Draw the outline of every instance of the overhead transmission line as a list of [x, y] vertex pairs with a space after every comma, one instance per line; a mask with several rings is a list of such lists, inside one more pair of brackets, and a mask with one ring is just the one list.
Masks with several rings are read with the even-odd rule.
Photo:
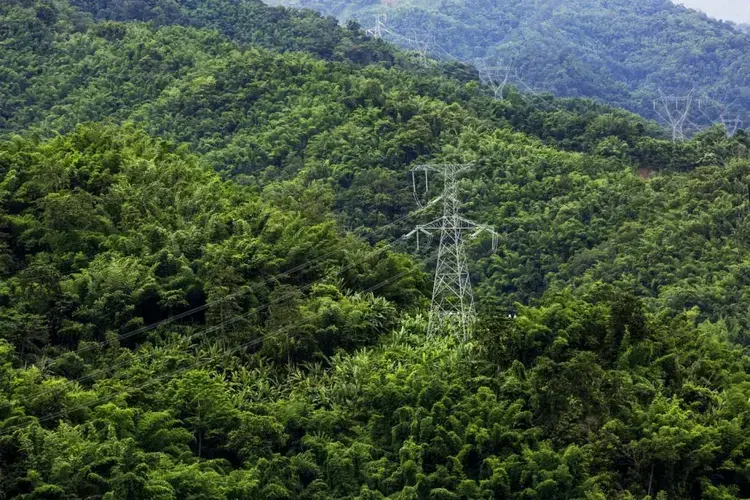
[[[450, 59], [456, 62], [474, 67], [476, 71], [475, 73], [463, 68], [456, 68], [456, 71], [463, 73], [464, 76], [471, 78], [479, 77], [480, 82], [488, 86], [496, 99], [503, 100], [505, 88], [509, 85], [515, 83], [519, 84], [534, 96], [548, 104], [556, 110], [562, 112], [569, 112], [566, 109], [557, 105], [552, 101], [548, 100], [537, 91], [528, 85], [520, 76], [517, 68], [515, 64], [519, 54], [514, 55], [509, 65], [489, 66], [484, 59], [478, 59], [473, 64], [463, 60], [453, 55], [435, 41], [435, 46], [439, 49]], [[547, 112], [524, 95], [524, 93], [519, 91], [516, 95], [529, 106], [541, 112]]]
[[[653, 101], [654, 110], [658, 117], [668, 124], [672, 131], [672, 138], [674, 142], [685, 139], [686, 133], [686, 124], [697, 130], [703, 128], [690, 120], [690, 113], [697, 103], [698, 107], [709, 99], [694, 98], [692, 90], [687, 96], [663, 95]], [[523, 80], [518, 73], [515, 63], [516, 55], [509, 64], [489, 65], [486, 57], [475, 60], [473, 64], [477, 71], [480, 81], [490, 88], [495, 98], [502, 100], [504, 96], [504, 90], [513, 80], [511, 72], [515, 75], [515, 81], [536, 97], [543, 98], [540, 94]], [[414, 39], [402, 36], [390, 30], [385, 31], [381, 30], [381, 21], [379, 16], [376, 25], [379, 33], [386, 33], [395, 38], [403, 40], [407, 46], [417, 46], [417, 51], [423, 64], [426, 62], [426, 55], [430, 46], [434, 46], [442, 52], [448, 59], [466, 64], [472, 64], [453, 55], [434, 39], [428, 44], [422, 45]], [[736, 134], [737, 130], [741, 129], [744, 123], [739, 116], [732, 116], [728, 117], [723, 114], [717, 119], [710, 119], [711, 123], [722, 123], [730, 137]], [[540, 111], [544, 111], [519, 92], [519, 97], [528, 105]], [[563, 112], [567, 110], [546, 99], [542, 100], [558, 111]], [[473, 73], [463, 70], [466, 77], [476, 77]], [[372, 28], [368, 33], [374, 33]], [[521, 34], [522, 40], [526, 38]]]
[[365, 30], [365, 33], [375, 38], [381, 39], [386, 34], [394, 35], [394, 33], [387, 27], [388, 15], [381, 16], [380, 14], [376, 14], [375, 25], [370, 28]]
[[728, 137], [732, 137], [742, 128], [744, 123], [740, 116], [731, 114], [727, 105], [707, 96], [696, 96], [694, 89], [685, 96], [663, 95], [653, 101], [656, 114], [672, 128], [672, 138], [674, 142], [685, 139], [688, 124], [695, 132], [705, 129], [705, 125], [700, 125], [695, 122], [695, 112], [699, 113], [703, 120], [711, 125], [722, 124]]
[[494, 97], [501, 100], [504, 98], [504, 89], [508, 84], [514, 69], [516, 56], [514, 57], [508, 65], [494, 66], [489, 66], [485, 60], [481, 60], [477, 68], [480, 76], [480, 80], [492, 89]]
[[[743, 128], [744, 122], [739, 114], [735, 113], [730, 109], [731, 103], [727, 104], [725, 99], [715, 99], [705, 96], [698, 102], [698, 109], [702, 116], [709, 122], [714, 125], [719, 124], [723, 126], [728, 137], [733, 137], [739, 130]], [[696, 126], [699, 130], [701, 128]]]
[[671, 127], [673, 142], [677, 142], [685, 139], [685, 124], [689, 122], [689, 116], [693, 105], [696, 100], [694, 96], [694, 89], [685, 96], [663, 95], [653, 101], [653, 108], [655, 113], [665, 122]]
[[[87, 409], [107, 403], [118, 397], [121, 393], [115, 393], [106, 397], [98, 398], [94, 401], [37, 418], [30, 422], [16, 425], [0, 430], [0, 436], [9, 434], [40, 423], [50, 421], [67, 416], [73, 412]], [[206, 360], [180, 368], [149, 379], [145, 382], [132, 387], [126, 388], [131, 391], [141, 390], [152, 385], [168, 380], [188, 371], [200, 368], [213, 360]], [[251, 340], [243, 343], [224, 353], [228, 356], [240, 351], [257, 345], [288, 330], [292, 330], [296, 327], [302, 325], [305, 321], [299, 321], [273, 332], [269, 332]], [[408, 270], [390, 277], [367, 289], [362, 293], [371, 293], [395, 281], [408, 274]]]
[[412, 28], [412, 36], [406, 36], [398, 33], [389, 28], [387, 24], [388, 16], [384, 15], [376, 14], [375, 23], [372, 27], [365, 29], [365, 33], [379, 39], [383, 39], [387, 36], [392, 40], [404, 46], [416, 54], [421, 64], [425, 65], [429, 58], [430, 49], [437, 45], [435, 41], [435, 36], [430, 33], [419, 33]]
[[727, 117], [723, 115], [720, 118], [720, 122], [723, 124], [728, 136], [730, 137], [734, 137], [738, 131], [742, 129], [744, 124], [743, 120], [739, 116], [731, 117]]
[[[190, 341], [200, 337], [204, 337], [210, 333], [221, 330], [227, 325], [249, 317], [253, 314], [264, 310], [272, 305], [294, 297], [299, 290], [305, 290], [311, 287], [317, 282], [323, 280], [317, 280], [295, 289], [295, 291], [281, 296], [263, 305], [249, 310], [245, 314], [238, 315], [211, 327], [188, 336], [183, 340]], [[157, 327], [176, 320], [186, 315], [191, 311], [186, 311], [185, 313], [120, 336], [113, 340], [120, 340]], [[426, 210], [429, 206], [424, 206], [380, 228], [375, 231], [382, 231]], [[367, 257], [373, 257], [392, 247], [405, 237], [401, 237], [376, 249]], [[71, 385], [94, 379], [97, 373], [90, 373], [66, 382]], [[112, 341], [106, 340], [91, 346], [87, 346], [71, 353], [78, 354], [91, 349], [108, 345]], [[130, 360], [126, 359], [108, 367], [109, 371], [113, 371], [127, 364]], [[327, 256], [353, 246], [353, 243], [341, 247], [315, 260], [320, 261]], [[55, 392], [57, 388], [35, 395], [33, 401], [41, 397]], [[343, 272], [355, 268], [359, 263], [352, 263], [340, 269]], [[52, 362], [71, 354], [70, 351], [51, 359]], [[193, 309], [193, 312], [205, 309], [206, 305]], [[287, 272], [268, 279], [273, 279], [291, 272]], [[234, 295], [247, 293], [247, 291], [242, 291]], [[221, 299], [226, 300], [226, 297]]]
[[[88, 344], [74, 351], [69, 351], [57, 356], [45, 358], [48, 362], [53, 362], [66, 356], [83, 354], [87, 352], [105, 347], [113, 342], [119, 342], [147, 332], [170, 324], [203, 311], [212, 307], [247, 294], [261, 287], [272, 283], [284, 277], [288, 277], [294, 273], [315, 266], [321, 266], [326, 259], [353, 246], [358, 243], [351, 243], [336, 247], [315, 259], [304, 262], [288, 270], [271, 276], [260, 282], [251, 284], [249, 288], [240, 290], [174, 315], [164, 319], [125, 333], [97, 342]], [[374, 230], [375, 234], [390, 228], [404, 221], [422, 211], [418, 210], [407, 214], [389, 223]], [[405, 188], [397, 191], [398, 194], [411, 188]]]

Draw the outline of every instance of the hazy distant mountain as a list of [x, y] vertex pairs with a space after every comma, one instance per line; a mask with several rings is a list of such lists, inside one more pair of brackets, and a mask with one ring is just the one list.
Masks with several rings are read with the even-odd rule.
[[523, 87], [550, 91], [563, 96], [589, 96], [654, 118], [653, 101], [661, 93], [678, 96], [690, 93], [711, 97], [715, 102], [700, 109], [696, 106], [692, 121], [716, 121], [721, 115], [750, 117], [750, 89], [746, 77], [750, 72], [750, 36], [732, 24], [716, 20], [666, 0], [567, 0], [475, 0], [391, 0], [289, 0], [286, 4], [317, 9], [343, 20], [358, 19], [365, 28], [378, 27], [383, 37], [413, 48], [428, 48], [436, 57], [480, 61], [490, 66], [513, 66], [508, 79]]

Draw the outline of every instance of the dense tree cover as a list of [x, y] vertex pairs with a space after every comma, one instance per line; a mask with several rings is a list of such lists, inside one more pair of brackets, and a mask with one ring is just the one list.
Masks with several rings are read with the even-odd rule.
[[[343, 20], [356, 19], [366, 26], [374, 26], [376, 14], [386, 15], [388, 28], [397, 36], [385, 35], [393, 41], [414, 49], [416, 38], [431, 43], [432, 54], [441, 58], [456, 58], [466, 61], [484, 60], [490, 66], [513, 65], [524, 85], [549, 91], [561, 96], [585, 96], [628, 109], [645, 116], [654, 117], [652, 102], [660, 93], [684, 95], [692, 90], [723, 103], [726, 113], [740, 113], [747, 123], [750, 118], [750, 89], [745, 77], [750, 71], [750, 39], [746, 33], [731, 23], [716, 20], [667, 0], [612, 0], [604, 2], [600, 0], [475, 0], [469, 1], [400, 0], [390, 1], [358, 0], [273, 0], [269, 3], [306, 7], [336, 16]], [[713, 108], [705, 117], [696, 107], [695, 120], [702, 124], [719, 119], [719, 112]]]
[[[575, 288], [575, 294], [584, 292], [601, 281], [618, 284], [645, 297], [652, 310], [669, 310], [675, 313], [698, 306], [701, 315], [715, 320], [726, 319], [731, 330], [745, 342], [750, 319], [747, 310], [748, 223], [750, 211], [750, 171], [747, 159], [718, 163], [714, 154], [704, 150], [715, 166], [703, 166], [689, 172], [653, 174], [649, 169], [640, 171], [647, 179], [619, 167], [617, 161], [597, 161], [590, 157], [539, 150], [531, 160], [516, 146], [501, 143], [498, 136], [495, 141], [485, 140], [479, 145], [477, 157], [488, 164], [502, 164], [503, 168], [493, 172], [488, 169], [465, 184], [475, 197], [471, 205], [488, 220], [493, 220], [502, 234], [499, 253], [474, 265], [475, 274], [485, 273], [481, 284], [482, 294], [510, 306], [508, 299], [525, 303], [541, 290]], [[712, 141], [719, 150], [726, 139], [721, 130], [711, 130], [699, 139], [704, 148]]]
[[[105, 340], [110, 333], [124, 334], [210, 302], [219, 304], [198, 318], [210, 326], [240, 311], [251, 311], [243, 321], [244, 326], [277, 322], [281, 309], [307, 311], [313, 319], [321, 307], [336, 307], [341, 300], [356, 308], [368, 306], [367, 297], [343, 295], [343, 291], [355, 292], [394, 276], [405, 275], [382, 289], [380, 295], [398, 301], [402, 307], [416, 305], [424, 288], [423, 277], [409, 260], [381, 249], [371, 251], [359, 240], [341, 235], [330, 215], [307, 210], [283, 212], [266, 205], [251, 189], [221, 180], [214, 171], [196, 165], [196, 159], [166, 144], [123, 132], [94, 126], [84, 127], [70, 135], [39, 145], [19, 137], [0, 147], [2, 181], [3, 273], [6, 277], [2, 291], [3, 330], [12, 337], [21, 357], [28, 360], [51, 346], [75, 346], [84, 341]], [[310, 283], [323, 279], [312, 295], [327, 298], [324, 304], [305, 301]], [[356, 342], [350, 338], [337, 340], [333, 333], [331, 346], [319, 350], [330, 355], [337, 342]], [[362, 311], [349, 313], [366, 323], [370, 318]], [[147, 338], [128, 335], [128, 346]], [[374, 304], [381, 315], [387, 313], [387, 304]], [[362, 341], [373, 340], [366, 330], [361, 332]], [[270, 301], [275, 307], [254, 310]], [[309, 359], [316, 349], [302, 357]]]
[[425, 339], [423, 319], [404, 319], [399, 330], [372, 349], [332, 356], [328, 370], [319, 364], [281, 370], [264, 361], [263, 353], [207, 342], [190, 350], [183, 342], [163, 345], [156, 340], [135, 353], [112, 344], [100, 356], [118, 370], [98, 375], [93, 385], [66, 382], [60, 375], [62, 368], [86, 363], [74, 356], [46, 367], [15, 367], [12, 347], [2, 343], [4, 402], [0, 437], [4, 494], [24, 498], [62, 498], [104, 495], [108, 498], [352, 498], [546, 499], [675, 498], [731, 499], [748, 496], [748, 357], [730, 343], [722, 324], [697, 323], [693, 311], [674, 318], [645, 314], [638, 300], [604, 287], [592, 292], [584, 301], [560, 294], [533, 308], [522, 308], [514, 321], [491, 316], [477, 329], [477, 344], [458, 346], [451, 338]]
[[[109, 491], [113, 498], [160, 498], [170, 490], [164, 481], [141, 484], [157, 461], [183, 482], [202, 469], [211, 477], [214, 466], [187, 459], [193, 442], [197, 458], [221, 453], [220, 425], [236, 425], [236, 410], [217, 375], [196, 369], [234, 355], [281, 363], [320, 362], [340, 348], [352, 349], [373, 343], [397, 324], [396, 305], [402, 312], [419, 305], [426, 287], [425, 277], [408, 258], [340, 234], [331, 218], [281, 211], [268, 205], [249, 189], [223, 180], [177, 148], [126, 130], [91, 125], [44, 144], [17, 138], [0, 146], [2, 251], [3, 279], [0, 296], [3, 378], [0, 449], [0, 490], [5, 498], [28, 495], [32, 498], [84, 497]], [[152, 409], [143, 413], [162, 370], [169, 388], [165, 394], [174, 411]], [[270, 438], [280, 425], [247, 415], [243, 425], [269, 425]], [[238, 451], [252, 445], [252, 435], [237, 435]], [[44, 428], [26, 425], [35, 417], [45, 428], [62, 430], [46, 436]], [[33, 363], [33, 368], [16, 371], [13, 365]], [[28, 446], [45, 450], [46, 456], [35, 456]], [[177, 487], [182, 499], [191, 486]], [[141, 348], [134, 356], [129, 349], [138, 344]], [[171, 380], [176, 371], [186, 378]], [[66, 442], [65, 434], [79, 443]], [[71, 463], [62, 459], [69, 451]]]
[[[386, 119], [408, 120], [422, 111], [417, 95], [466, 108], [497, 125], [510, 125], [567, 149], [583, 150], [612, 134], [626, 141], [662, 133], [656, 128], [624, 112], [578, 100], [552, 102], [548, 96], [510, 95], [511, 106], [493, 101], [473, 78], [466, 79], [466, 66], [451, 64], [434, 71], [407, 65], [413, 72], [375, 66], [360, 69], [347, 63], [327, 62], [301, 54], [284, 55], [251, 48], [246, 50], [211, 31], [176, 28], [155, 29], [143, 24], [100, 23], [93, 25], [63, 4], [34, 3], [0, 5], [6, 36], [3, 43], [2, 61], [4, 86], [0, 90], [0, 134], [34, 127], [39, 132], [68, 131], [82, 120], [127, 119], [150, 122], [158, 118], [143, 114], [151, 110], [186, 120], [197, 120], [190, 112], [198, 108], [211, 113], [199, 127], [183, 131], [179, 139], [210, 142], [212, 149], [256, 126], [270, 122], [268, 128], [279, 129], [281, 119], [295, 126], [299, 107], [310, 108], [306, 102], [299, 102], [301, 93], [320, 95], [337, 103], [324, 102], [329, 121], [321, 124], [314, 113], [308, 118], [307, 135], [319, 133], [324, 126], [338, 125], [360, 107], [384, 109]], [[613, 116], [614, 122], [604, 131], [601, 115]], [[286, 149], [297, 151], [307, 145], [291, 142]], [[158, 123], [158, 134], [174, 125]], [[264, 166], [270, 161], [263, 155], [255, 161]], [[409, 101], [405, 110], [391, 102]]]
[[[750, 138], [744, 131], [731, 138], [718, 126], [674, 145], [643, 119], [584, 100], [525, 96], [511, 89], [504, 100], [495, 99], [457, 64], [425, 69], [395, 51], [396, 66], [323, 53], [314, 47], [323, 21], [252, 4], [231, 3], [269, 22], [241, 36], [219, 22], [224, 4], [175, 2], [174, 17], [161, 17], [165, 3], [127, 3], [98, 13], [100, 18], [147, 19], [154, 23], [94, 21], [62, 2], [26, 1], [0, 4], [0, 406], [0, 496], [27, 498], [469, 499], [484, 498], [743, 498], [749, 496], [747, 436], [749, 293]], [[415, 212], [408, 170], [417, 161], [475, 161], [477, 169], [460, 184], [469, 217], [494, 225], [501, 234], [499, 251], [493, 256], [486, 241], [471, 243], [472, 271], [484, 313], [471, 344], [460, 346], [451, 338], [426, 339], [423, 316], [430, 281], [416, 259], [431, 260], [427, 249], [412, 259], [387, 242], [434, 210]], [[422, 197], [437, 195], [437, 182]]]
[[[547, 98], [526, 102], [523, 95], [512, 93], [504, 102], [492, 98], [478, 85], [428, 73], [408, 73], [400, 69], [323, 61], [302, 53], [279, 54], [254, 48], [243, 50], [214, 32], [174, 26], [157, 29], [143, 24], [106, 22], [88, 27], [84, 33], [58, 34], [68, 26], [61, 20], [50, 29], [40, 19], [41, 7], [10, 9], [8, 15], [19, 27], [4, 56], [8, 69], [18, 75], [19, 83], [7, 91], [5, 130], [30, 129], [39, 134], [70, 130], [83, 120], [133, 122], [152, 134], [189, 144], [204, 163], [257, 190], [279, 207], [324, 217], [333, 209], [346, 227], [359, 228], [365, 236], [376, 226], [413, 214], [389, 235], [417, 222], [406, 173], [411, 163], [425, 159], [478, 162], [480, 169], [463, 187], [472, 217], [498, 226], [503, 236], [500, 254], [490, 257], [479, 248], [474, 255], [484, 294], [508, 307], [540, 296], [553, 282], [565, 283], [585, 272], [608, 282], [626, 283], [661, 304], [666, 299], [676, 312], [701, 302], [705, 316], [716, 320], [730, 313], [739, 336], [748, 298], [741, 293], [742, 280], [729, 280], [730, 293], [695, 288], [687, 294], [682, 285], [693, 280], [727, 280], [745, 258], [746, 241], [739, 239], [746, 209], [744, 164], [731, 158], [747, 156], [748, 138], [744, 132], [729, 140], [720, 129], [712, 129], [690, 141], [676, 144], [653, 138], [648, 124], [586, 101], [561, 102]], [[648, 255], [662, 255], [664, 238], [676, 234], [675, 221], [684, 222], [686, 231], [705, 226], [704, 238], [690, 238], [691, 245], [677, 245], [672, 266], [653, 256], [653, 266], [633, 265]], [[634, 168], [663, 173], [670, 181], [642, 181]], [[18, 47], [35, 47], [29, 36], [49, 41], [47, 50], [30, 53]], [[708, 189], [704, 212], [695, 208], [696, 194]], [[684, 260], [694, 254], [700, 264], [683, 266]], [[626, 245], [630, 249], [624, 261], [615, 254]], [[716, 231], [703, 218], [720, 221]], [[669, 284], [682, 292], [665, 295]], [[737, 173], [726, 178], [724, 164]], [[702, 273], [710, 260], [713, 273]], [[680, 203], [670, 196], [683, 192]], [[30, 77], [23, 68], [37, 69]], [[384, 235], [369, 235], [373, 242]]]
[[115, 2], [104, 0], [72, 0], [72, 5], [92, 14], [98, 19], [121, 21], [150, 21], [158, 25], [180, 25], [214, 29], [242, 44], [251, 44], [283, 51], [305, 51], [325, 59], [349, 61], [362, 64], [374, 62], [393, 63], [394, 53], [385, 42], [365, 37], [354, 23], [349, 29], [339, 28], [337, 21], [333, 17], [324, 18], [310, 10], [302, 11], [266, 7], [260, 0], [213, 0], [209, 2], [200, 1], [150, 0], [126, 0]]

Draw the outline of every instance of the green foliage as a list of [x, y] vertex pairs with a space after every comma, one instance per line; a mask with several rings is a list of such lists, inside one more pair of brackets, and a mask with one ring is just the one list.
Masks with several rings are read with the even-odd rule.
[[[71, 135], [40, 144], [19, 139], [0, 147], [0, 161], [2, 165], [3, 225], [8, 228], [8, 268], [12, 276], [6, 280], [3, 296], [3, 337], [14, 342], [23, 358], [49, 345], [76, 346], [80, 341], [103, 340], [111, 329], [123, 335], [145, 325], [211, 302], [221, 303], [205, 317], [209, 325], [223, 322], [237, 310], [246, 310], [273, 299], [274, 288], [286, 283], [297, 286], [314, 279], [337, 277], [335, 270], [326, 268], [345, 262], [346, 254], [370, 253], [374, 268], [383, 265], [396, 273], [415, 268], [409, 261], [371, 250], [359, 240], [341, 238], [329, 220], [312, 221], [297, 213], [283, 212], [263, 204], [251, 190], [221, 180], [211, 171], [197, 166], [195, 158], [180, 153], [167, 144], [121, 130], [95, 126], [81, 128]], [[361, 296], [346, 297], [333, 287], [337, 295], [328, 298], [325, 307], [316, 293], [299, 303], [311, 316], [341, 314], [343, 319], [330, 328], [362, 330], [348, 341], [326, 342], [325, 353], [347, 344], [350, 348], [369, 342], [367, 330], [386, 331], [394, 313], [386, 302]], [[421, 285], [419, 273], [408, 273], [396, 286], [406, 287], [383, 296], [398, 298], [403, 305], [416, 303]], [[355, 291], [372, 283], [372, 273], [341, 265], [340, 286]], [[305, 260], [323, 259], [316, 265], [269, 281], [270, 277], [299, 266]], [[244, 325], [262, 325], [268, 315], [261, 310]], [[332, 313], [355, 303], [356, 313]], [[129, 336], [128, 346], [146, 338]], [[309, 347], [315, 354], [321, 347], [315, 342]], [[225, 289], [241, 293], [226, 294]]]
[[[584, 100], [529, 99], [512, 91], [500, 102], [460, 74], [460, 65], [420, 70], [406, 56], [321, 17], [265, 7], [255, 2], [76, 2], [106, 21], [94, 21], [62, 2], [21, 1], [0, 4], [0, 274], [0, 498], [457, 499], [748, 498], [748, 331], [750, 327], [748, 283], [748, 135], [712, 128], [682, 144], [663, 141], [654, 127], [631, 115]], [[430, 281], [411, 258], [387, 243], [416, 221], [407, 171], [414, 161], [476, 161], [476, 173], [460, 182], [468, 216], [495, 225], [501, 234], [497, 255], [480, 239], [469, 244], [473, 277], [484, 313], [468, 346], [447, 337], [427, 338], [424, 309]], [[345, 48], [360, 44], [393, 54], [395, 64], [375, 53], [360, 60]]]
[[[308, 52], [324, 59], [349, 61], [358, 64], [382, 63], [391, 64], [395, 61], [392, 49], [384, 42], [365, 37], [356, 24], [340, 29], [336, 20], [330, 17], [325, 18], [311, 11], [298, 11], [280, 8], [270, 8], [259, 0], [214, 0], [207, 2], [176, 0], [126, 0], [114, 3], [103, 0], [71, 0], [71, 4], [85, 12], [93, 14], [95, 18], [116, 21], [148, 21], [158, 25], [181, 25], [215, 30], [243, 45], [252, 45], [270, 48], [281, 52], [294, 51]], [[122, 39], [121, 25], [110, 23], [102, 23], [99, 30], [106, 34], [105, 38]]]
[[[192, 370], [171, 376], [171, 382], [154, 388], [144, 401], [98, 404], [80, 424], [64, 423], [51, 429], [29, 426], [3, 439], [7, 450], [22, 450], [25, 475], [4, 490], [28, 495], [71, 494], [78, 496], [108, 491], [123, 496], [238, 498], [530, 498], [670, 498], [740, 498], [747, 495], [747, 422], [740, 415], [748, 410], [748, 365], [743, 351], [726, 341], [727, 332], [720, 324], [698, 323], [689, 314], [670, 318], [644, 313], [639, 300], [610, 290], [593, 302], [560, 295], [547, 298], [539, 307], [525, 309], [501, 328], [500, 340], [513, 355], [505, 358], [485, 349], [484, 342], [461, 347], [451, 339], [425, 340], [419, 330], [420, 319], [411, 319], [377, 347], [352, 354], [339, 353], [330, 360], [330, 369], [270, 373], [259, 364], [253, 373]], [[138, 391], [131, 375], [145, 369], [159, 353], [140, 355], [120, 376], [126, 392]], [[24, 386], [11, 382], [8, 394], [23, 397]], [[5, 368], [6, 372], [20, 380], [29, 369]]]
[[[523, 82], [516, 85], [543, 89], [560, 96], [593, 98], [656, 119], [652, 103], [661, 91], [667, 94], [684, 95], [691, 91], [720, 101], [732, 113], [737, 113], [747, 121], [750, 117], [750, 90], [743, 78], [750, 70], [750, 38], [745, 30], [729, 23], [716, 20], [667, 0], [628, 1], [559, 0], [481, 0], [463, 1], [401, 0], [378, 2], [366, 0], [271, 0], [270, 4], [281, 4], [314, 9], [343, 20], [356, 19], [364, 26], [374, 26], [377, 15], [387, 18], [387, 28], [399, 36], [384, 35], [387, 39], [414, 49], [413, 37], [437, 37], [431, 48], [437, 58], [456, 58], [465, 61], [485, 60], [488, 66], [513, 65]], [[713, 109], [708, 117], [696, 113], [696, 120], [719, 120], [719, 113]]]
[[[5, 131], [32, 129], [36, 134], [72, 130], [82, 120], [131, 121], [148, 132], [189, 146], [205, 164], [259, 191], [273, 206], [306, 214], [314, 222], [336, 219], [374, 242], [394, 235], [414, 220], [380, 233], [373, 229], [408, 213], [413, 206], [405, 174], [411, 163], [431, 156], [438, 160], [480, 161], [480, 177], [462, 185], [471, 217], [497, 225], [502, 234], [499, 257], [481, 258], [473, 270], [482, 293], [509, 309], [590, 272], [592, 278], [632, 288], [677, 312], [700, 301], [705, 318], [727, 318], [739, 338], [748, 299], [740, 290], [746, 243], [744, 232], [746, 159], [750, 142], [744, 132], [731, 139], [718, 127], [678, 145], [651, 136], [653, 130], [632, 116], [584, 101], [554, 102], [564, 109], [544, 111], [545, 99], [530, 103], [514, 92], [503, 102], [490, 98], [479, 87], [427, 72], [329, 62], [298, 53], [282, 55], [254, 48], [242, 49], [213, 32], [173, 26], [159, 29], [135, 23], [91, 25], [84, 33], [72, 33], [63, 8], [53, 29], [42, 23], [37, 28], [52, 49], [35, 53], [13, 50], [2, 52], [7, 67], [38, 69], [8, 96]], [[55, 227], [79, 221], [89, 231], [73, 230], [54, 241], [53, 253], [74, 248], [85, 253], [100, 244], [92, 233], [108, 230], [95, 202], [95, 184], [90, 192], [58, 193], [43, 200], [49, 222]], [[175, 285], [155, 295], [143, 271], [126, 260], [99, 262], [89, 271], [104, 276], [118, 272], [138, 274], [141, 300], [156, 300], [173, 313], [196, 302], [185, 294], [193, 277], [182, 259], [166, 251], [159, 254]], [[233, 255], [242, 249], [232, 242], [230, 248], [204, 246], [212, 260], [213, 284], [201, 291], [211, 299], [225, 296], [242, 283]], [[373, 285], [392, 275], [393, 266], [365, 264], [357, 272]], [[87, 324], [105, 324], [112, 319], [101, 313], [112, 305], [86, 303]], [[732, 291], [722, 296], [708, 284], [687, 292], [681, 281], [718, 279]], [[9, 9], [7, 16], [38, 24], [38, 3], [29, 7]], [[389, 297], [412, 302], [419, 299], [397, 284], [388, 288]], [[673, 260], [661, 259], [664, 238], [672, 238]], [[70, 326], [72, 337], [91, 337], [90, 326]], [[85, 276], [69, 281], [66, 291], [79, 293]], [[126, 316], [132, 304], [120, 303], [120, 321], [140, 321]], [[646, 181], [633, 175], [638, 167], [647, 175], [663, 174]], [[244, 305], [228, 300], [223, 315]], [[645, 255], [654, 266], [632, 264]], [[697, 259], [701, 264], [681, 266], [686, 259]], [[307, 246], [300, 247], [293, 258], [301, 259]], [[19, 228], [29, 219], [14, 218]], [[708, 264], [711, 274], [699, 272]]]
[[[249, 498], [259, 494], [260, 479], [278, 468], [278, 451], [297, 433], [293, 424], [254, 404], [251, 385], [284, 374], [283, 363], [326, 360], [340, 350], [371, 345], [395, 326], [400, 313], [420, 302], [426, 278], [408, 258], [339, 233], [329, 216], [308, 218], [300, 213], [281, 210], [264, 203], [253, 189], [225, 181], [178, 148], [128, 129], [93, 124], [44, 143], [18, 137], [0, 146], [1, 182], [7, 261], [0, 311], [0, 382], [4, 399], [0, 404], [1, 490], [12, 497], [29, 498], [104, 496], [110, 498]], [[265, 468], [247, 472], [229, 466], [253, 459], [270, 460]], [[183, 313], [186, 319], [158, 329], [140, 327]], [[317, 466], [301, 457], [293, 461], [302, 472]], [[263, 482], [262, 489], [270, 498], [281, 484]], [[369, 268], [350, 265], [351, 256]], [[243, 380], [248, 384], [248, 392], [238, 392]]]

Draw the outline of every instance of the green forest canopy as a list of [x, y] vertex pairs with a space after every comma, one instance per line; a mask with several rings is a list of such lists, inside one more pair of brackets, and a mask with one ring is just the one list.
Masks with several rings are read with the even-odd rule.
[[[428, 70], [386, 44], [377, 62], [352, 59], [357, 43], [373, 44], [354, 29], [326, 25], [309, 13], [312, 32], [279, 39], [219, 30], [227, 13], [210, 5], [165, 23], [95, 21], [65, 3], [27, 2], [0, 5], [8, 36], [1, 42], [0, 157], [0, 322], [0, 490], [8, 498], [466, 498], [747, 498], [747, 390], [748, 273], [749, 137], [743, 131], [731, 139], [718, 127], [675, 145], [642, 119], [584, 100], [531, 99], [513, 92], [501, 102], [474, 81], [451, 77], [451, 65]], [[476, 172], [461, 183], [467, 214], [501, 231], [500, 250], [493, 256], [481, 240], [472, 245], [472, 270], [484, 311], [472, 344], [459, 346], [450, 336], [425, 339], [424, 307], [430, 291], [428, 272], [394, 238], [430, 213], [416, 212], [406, 173], [413, 162], [476, 161]], [[278, 15], [282, 33], [297, 15], [255, 4], [257, 18]], [[313, 50], [321, 31], [354, 52]], [[153, 20], [145, 6], [122, 17]]]
[[739, 117], [750, 123], [750, 88], [744, 76], [750, 73], [750, 36], [734, 24], [713, 19], [668, 0], [618, 0], [603, 2], [599, 0], [471, 0], [399, 0], [391, 1], [357, 0], [270, 0], [271, 5], [280, 3], [317, 10], [345, 21], [356, 19], [365, 27], [375, 27], [379, 15], [387, 30], [383, 37], [411, 49], [420, 48], [426, 43], [435, 57], [448, 60], [457, 59], [501, 69], [494, 77], [502, 81], [508, 73], [515, 86], [551, 92], [560, 96], [586, 97], [621, 107], [651, 118], [657, 118], [652, 102], [662, 95], [684, 96], [693, 91], [694, 99], [691, 120], [702, 127], [721, 120]]

